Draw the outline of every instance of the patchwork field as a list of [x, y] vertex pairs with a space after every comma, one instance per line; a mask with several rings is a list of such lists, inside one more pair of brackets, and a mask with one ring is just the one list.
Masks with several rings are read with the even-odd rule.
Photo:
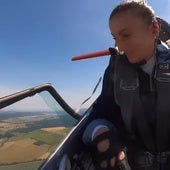
[[43, 130], [47, 132], [54, 133], [59, 133], [66, 129], [66, 127], [52, 127], [50, 128], [44, 128], [40, 129]]
[[4, 122], [0, 122], [0, 134], [3, 134], [10, 131], [15, 130], [19, 128], [24, 128], [25, 126], [25, 124], [23, 124], [19, 123], [21, 124], [17, 123], [19, 124], [15, 123]]
[[[14, 137], [7, 140], [7, 139], [0, 140], [0, 165], [11, 164], [15, 164], [19, 163], [28, 162], [47, 159], [50, 154], [53, 150], [50, 148], [56, 148], [56, 147], [63, 139], [68, 132], [69, 131], [67, 128], [63, 127], [56, 127], [52, 128], [43, 128], [40, 130], [33, 131], [29, 133], [25, 134], [20, 134], [19, 137]], [[1, 165], [0, 168], [1, 170]]]
[[25, 138], [23, 139], [22, 139], [14, 141], [9, 141], [5, 143], [4, 144], [1, 148], [0, 146], [0, 163], [7, 164], [22, 162], [26, 162], [38, 159], [40, 159], [42, 155], [46, 154], [47, 157], [50, 153], [49, 154], [48, 150], [50, 146], [51, 145], [43, 144], [39, 146], [35, 144], [36, 142], [36, 140], [29, 138]]
[[42, 161], [35, 161], [31, 162], [17, 164], [9, 165], [4, 165], [0, 166], [0, 170], [37, 170], [37, 166], [38, 168], [42, 163]]
[[0, 115], [0, 170], [37, 170], [40, 165], [48, 158], [50, 154], [54, 152], [54, 151], [61, 142], [72, 128], [74, 124], [75, 120], [72, 119], [68, 116], [59, 116], [48, 114], [41, 114], [41, 112], [30, 112], [26, 113], [14, 112], [1, 112]]

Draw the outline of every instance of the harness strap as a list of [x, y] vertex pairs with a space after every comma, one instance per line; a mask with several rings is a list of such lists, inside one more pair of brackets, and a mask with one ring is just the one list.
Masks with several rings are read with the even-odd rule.
[[115, 56], [114, 69], [112, 79], [113, 77], [114, 87], [114, 91], [115, 99], [116, 103], [120, 106], [123, 119], [128, 132], [131, 138], [135, 139], [136, 137], [136, 133], [141, 134], [140, 139], [144, 142], [146, 147], [150, 150], [154, 150], [154, 143], [150, 129], [147, 121], [148, 121], [144, 113], [145, 113], [142, 101], [141, 100], [139, 89], [139, 79], [138, 74], [135, 67], [129, 63], [126, 57], [127, 56], [122, 55], [120, 56]]
[[138, 165], [138, 166], [143, 167], [149, 167], [154, 165], [155, 164], [166, 164], [168, 162], [168, 158], [170, 158], [170, 151], [166, 151], [168, 152], [162, 152], [157, 154], [153, 154], [149, 152], [144, 152], [140, 153], [137, 157], [136, 162]]

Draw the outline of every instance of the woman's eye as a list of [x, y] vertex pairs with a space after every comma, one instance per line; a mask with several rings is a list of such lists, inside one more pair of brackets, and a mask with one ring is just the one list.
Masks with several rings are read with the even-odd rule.
[[125, 38], [129, 38], [131, 36], [128, 34], [126, 34], [121, 37]]

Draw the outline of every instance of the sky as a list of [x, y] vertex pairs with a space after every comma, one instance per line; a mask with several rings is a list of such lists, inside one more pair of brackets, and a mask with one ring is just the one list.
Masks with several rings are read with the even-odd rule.
[[[78, 107], [84, 99], [90, 96], [97, 82], [101, 76], [103, 76], [104, 71], [108, 64], [109, 60], [109, 56], [96, 58], [87, 60], [75, 61], [71, 61], [72, 57], [83, 54], [107, 49], [115, 45], [108, 27], [108, 19], [111, 12], [114, 7], [122, 1], [118, 0], [37, 0], [0, 0], [0, 97], [15, 92], [46, 83], [50, 83], [71, 106]], [[148, 4], [152, 6], [158, 16], [170, 22], [170, 0], [164, 0], [158, 1], [152, 0], [148, 0]], [[97, 96], [100, 92], [101, 84], [96, 94]]]

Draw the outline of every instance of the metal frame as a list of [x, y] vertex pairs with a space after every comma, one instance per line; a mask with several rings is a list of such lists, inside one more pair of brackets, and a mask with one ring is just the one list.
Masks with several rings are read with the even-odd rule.
[[69, 114], [74, 118], [78, 120], [80, 120], [82, 117], [83, 116], [79, 114], [74, 111], [63, 99], [58, 93], [55, 89], [50, 83], [46, 83], [46, 84], [41, 85], [26, 89], [22, 91], [17, 92], [7, 96], [0, 98], [0, 109], [1, 109], [19, 101], [25, 98], [33, 96], [43, 91], [48, 91], [53, 97], [56, 101], [58, 103], [59, 103], [62, 108]]

